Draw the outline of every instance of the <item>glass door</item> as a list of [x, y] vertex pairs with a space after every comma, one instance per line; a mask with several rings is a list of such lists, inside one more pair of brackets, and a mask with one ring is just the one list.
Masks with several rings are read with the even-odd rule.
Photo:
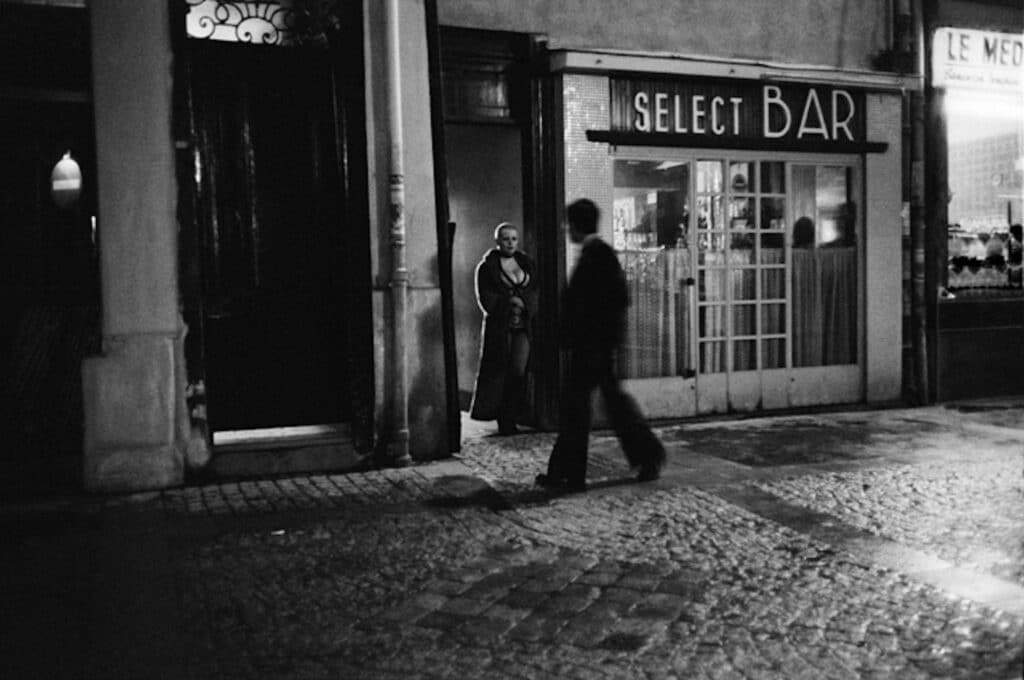
[[691, 288], [693, 283], [690, 225], [693, 167], [691, 160], [663, 159], [615, 159], [614, 164], [614, 188], [612, 225], [612, 243], [619, 255], [627, 280], [630, 297], [626, 338], [618, 357], [619, 374], [646, 414], [656, 418], [691, 416], [694, 411], [694, 380]]
[[701, 413], [785, 407], [786, 403], [787, 330], [786, 261], [786, 204], [785, 163], [778, 161], [700, 159], [696, 165], [697, 344], [698, 350], [697, 410]]
[[859, 401], [863, 393], [863, 373], [861, 365], [861, 316], [863, 292], [860, 283], [859, 209], [860, 181], [858, 165], [830, 160], [812, 163], [793, 163], [790, 168], [792, 204], [791, 295], [792, 349], [789, 392], [790, 405], [795, 406]]

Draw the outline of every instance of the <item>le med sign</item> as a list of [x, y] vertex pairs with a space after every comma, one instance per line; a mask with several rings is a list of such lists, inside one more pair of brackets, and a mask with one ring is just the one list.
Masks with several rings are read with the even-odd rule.
[[1024, 35], [958, 28], [941, 28], [936, 30], [932, 44], [932, 83], [937, 86], [984, 89], [995, 92], [1011, 92], [1019, 94], [1024, 87]]

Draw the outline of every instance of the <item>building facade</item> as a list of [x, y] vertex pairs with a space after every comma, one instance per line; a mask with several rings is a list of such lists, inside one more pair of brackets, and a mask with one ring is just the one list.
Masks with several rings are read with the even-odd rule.
[[[100, 343], [82, 368], [85, 486], [100, 491], [166, 487], [196, 477], [387, 465], [447, 456], [458, 448], [460, 412], [468, 403], [479, 345], [480, 316], [473, 298], [473, 271], [500, 221], [521, 224], [522, 246], [537, 259], [541, 290], [525, 420], [542, 429], [556, 428], [562, 363], [558, 344], [559, 294], [575, 258], [561, 225], [566, 202], [588, 196], [602, 208], [601, 235], [618, 250], [631, 288], [630, 328], [618, 362], [628, 387], [653, 419], [931, 397], [944, 365], [929, 348], [950, 346], [943, 330], [935, 250], [934, 160], [921, 151], [938, 84], [925, 86], [925, 43], [939, 20], [915, 2], [794, 0], [781, 15], [774, 4], [714, 1], [613, 3], [560, 0], [418, 0], [236, 3], [208, 0], [71, 2], [90, 26], [94, 128]], [[1010, 34], [1008, 59], [1013, 60], [1013, 11], [1002, 4], [953, 3], [1010, 18], [984, 28]]]

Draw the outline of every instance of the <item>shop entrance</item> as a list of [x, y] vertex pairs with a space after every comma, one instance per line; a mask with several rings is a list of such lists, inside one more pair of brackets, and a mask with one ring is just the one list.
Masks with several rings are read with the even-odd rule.
[[622, 149], [614, 160], [614, 203], [609, 235], [623, 263], [631, 293], [627, 338], [618, 361], [628, 386], [651, 417], [672, 417], [858, 401], [862, 395], [861, 369], [858, 200], [860, 183], [856, 158], [802, 156], [784, 159], [762, 154], [691, 154], [648, 149]]
[[[495, 246], [493, 234], [498, 223], [509, 222], [519, 227], [520, 248], [536, 260], [541, 256], [533, 191], [535, 153], [532, 122], [535, 116], [529, 63], [537, 47], [530, 35], [441, 26], [440, 33], [444, 103], [444, 147], [449, 217], [455, 226], [451, 255], [454, 322], [460, 411], [469, 410], [479, 361], [482, 316], [475, 297], [475, 270], [482, 257]], [[533, 352], [535, 359], [543, 352], [535, 342]], [[530, 413], [522, 413], [524, 424], [532, 418]]]

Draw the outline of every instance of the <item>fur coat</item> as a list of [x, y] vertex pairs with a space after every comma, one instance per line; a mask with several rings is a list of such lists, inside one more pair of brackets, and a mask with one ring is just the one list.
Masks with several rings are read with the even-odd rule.
[[[509, 326], [512, 304], [510, 300], [513, 294], [502, 278], [499, 251], [495, 248], [486, 253], [477, 267], [475, 274], [476, 298], [483, 315], [479, 364], [469, 416], [476, 420], [497, 420], [504, 390], [505, 376], [509, 358]], [[529, 277], [527, 284], [518, 294], [524, 303], [523, 319], [526, 333], [532, 336], [532, 323], [536, 312], [537, 290], [535, 265], [531, 258], [517, 251], [514, 256], [520, 267]]]

